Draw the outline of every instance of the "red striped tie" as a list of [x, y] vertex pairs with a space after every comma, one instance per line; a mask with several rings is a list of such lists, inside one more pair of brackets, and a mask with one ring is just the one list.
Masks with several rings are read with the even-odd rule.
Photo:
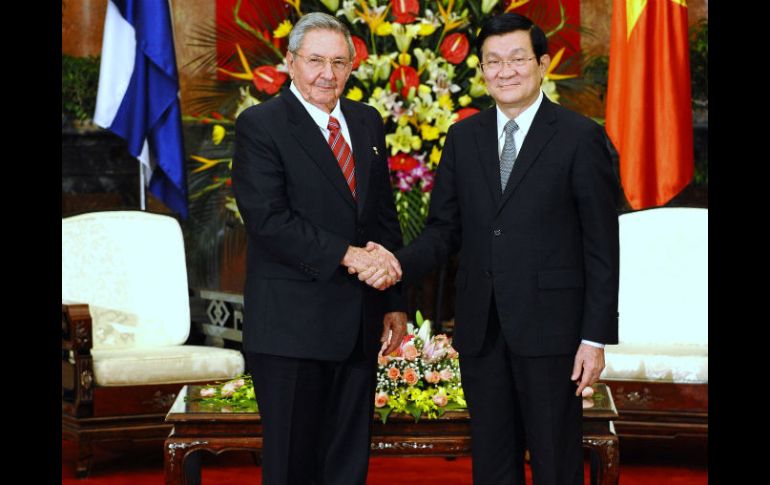
[[354, 199], [357, 199], [355, 175], [354, 171], [355, 165], [354, 158], [350, 147], [342, 135], [339, 122], [336, 118], [330, 116], [327, 128], [330, 132], [328, 142], [338, 162], [347, 183], [350, 189]]

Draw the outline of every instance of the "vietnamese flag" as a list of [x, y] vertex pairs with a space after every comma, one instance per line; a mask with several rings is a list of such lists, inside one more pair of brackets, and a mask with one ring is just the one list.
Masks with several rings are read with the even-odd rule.
[[686, 0], [614, 0], [613, 4], [606, 116], [606, 130], [619, 154], [621, 184], [632, 208], [636, 210], [666, 204], [690, 182], [694, 172], [693, 151], [693, 135], [688, 33], [688, 13]]

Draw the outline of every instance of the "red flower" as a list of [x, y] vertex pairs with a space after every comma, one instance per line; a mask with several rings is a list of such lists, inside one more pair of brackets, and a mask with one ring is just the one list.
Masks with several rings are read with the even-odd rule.
[[216, 112], [212, 112], [211, 115], [214, 119], [218, 120], [222, 120], [224, 119], [223, 115], [218, 112], [214, 111]]
[[480, 110], [476, 108], [471, 107], [467, 107], [461, 109], [457, 111], [458, 117], [456, 121], [460, 121], [473, 115], [479, 112]]
[[396, 92], [400, 90], [401, 94], [405, 99], [408, 96], [409, 90], [412, 86], [416, 90], [419, 85], [419, 76], [416, 70], [410, 66], [400, 66], [394, 70], [390, 78], [390, 87], [393, 92]]
[[461, 33], [454, 33], [447, 36], [442, 43], [440, 47], [441, 55], [449, 62], [453, 64], [459, 64], [465, 59], [468, 54], [470, 46], [467, 37]]
[[280, 72], [273, 66], [261, 66], [253, 69], [253, 82], [256, 88], [260, 91], [262, 91], [269, 95], [272, 95], [278, 92], [288, 77], [287, 74]]
[[389, 157], [388, 161], [390, 170], [395, 171], [409, 171], [417, 167], [419, 163], [415, 158], [404, 153], [399, 153], [394, 156]]
[[357, 69], [362, 61], [368, 58], [368, 52], [366, 44], [362, 39], [356, 36], [352, 36], [352, 39], [355, 50], [355, 55], [352, 68]]
[[395, 21], [402, 24], [407, 24], [415, 21], [416, 17], [419, 13], [419, 0], [391, 0], [392, 11]]

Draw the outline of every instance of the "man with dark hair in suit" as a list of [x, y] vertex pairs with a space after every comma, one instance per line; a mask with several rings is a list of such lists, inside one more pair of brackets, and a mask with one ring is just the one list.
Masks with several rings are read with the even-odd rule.
[[[538, 485], [583, 484], [581, 391], [597, 381], [604, 367], [604, 344], [616, 344], [618, 339], [617, 315], [619, 250], [616, 202], [619, 194], [603, 129], [593, 121], [545, 99], [540, 86], [550, 64], [545, 33], [528, 18], [511, 12], [486, 20], [478, 34], [477, 47], [486, 86], [497, 105], [453, 125], [447, 135], [432, 194], [428, 218], [423, 233], [407, 247], [397, 251], [405, 282], [414, 281], [460, 249], [457, 277], [454, 345], [460, 354], [461, 375], [471, 419], [473, 479], [475, 485], [524, 484], [524, 453], [529, 448], [534, 481]], [[358, 278], [382, 287], [386, 277], [371, 270], [360, 273]]]
[[[248, 234], [247, 273], [244, 295], [243, 345], [263, 423], [263, 485], [364, 485], [367, 473], [376, 380], [377, 351], [392, 352], [401, 342], [406, 330], [405, 302], [394, 287], [382, 292], [362, 284], [351, 273], [373, 266], [389, 285], [400, 277], [398, 265], [391, 252], [403, 244], [390, 184], [382, 120], [375, 108], [340, 97], [351, 72], [354, 49], [348, 29], [334, 17], [321, 13], [307, 13], [296, 23], [288, 40], [287, 65], [293, 82], [279, 96], [244, 111], [237, 119], [232, 188]], [[360, 247], [369, 239], [383, 244], [368, 252]]]

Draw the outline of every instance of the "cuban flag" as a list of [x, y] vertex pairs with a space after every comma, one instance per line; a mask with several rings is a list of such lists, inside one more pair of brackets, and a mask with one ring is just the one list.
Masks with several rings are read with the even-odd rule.
[[117, 134], [127, 141], [129, 151], [145, 166], [145, 183], [154, 195], [183, 217], [187, 217], [187, 190], [178, 79], [175, 57], [172, 27], [168, 0], [109, 0], [106, 13], [98, 90], [94, 120], [96, 124]]

